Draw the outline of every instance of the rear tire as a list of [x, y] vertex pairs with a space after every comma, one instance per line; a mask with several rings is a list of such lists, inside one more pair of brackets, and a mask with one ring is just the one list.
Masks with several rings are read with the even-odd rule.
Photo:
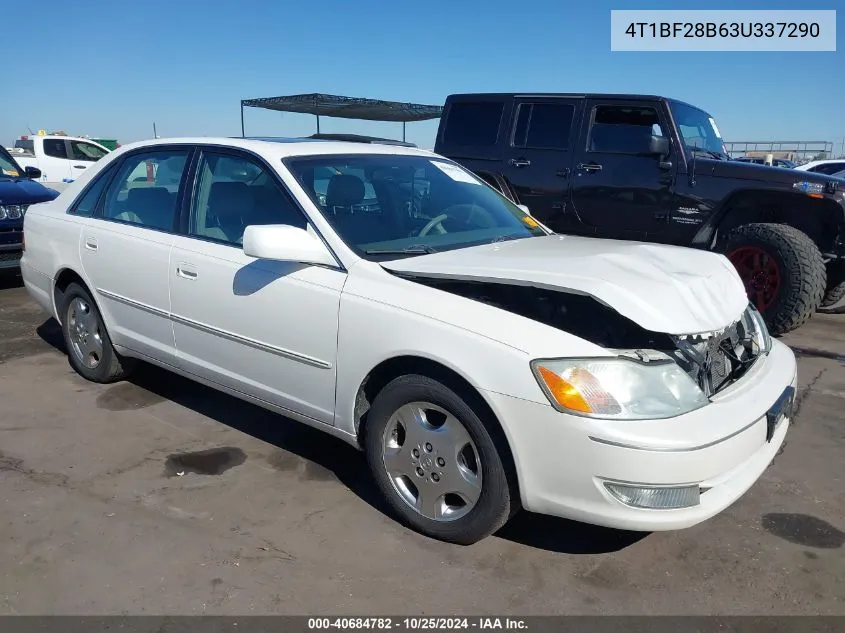
[[745, 284], [749, 297], [764, 317], [772, 334], [781, 335], [796, 329], [806, 322], [819, 307], [825, 294], [826, 280], [826, 268], [821, 254], [815, 243], [805, 233], [788, 225], [768, 223], [754, 223], [736, 227], [726, 237], [721, 249], [736, 267]]
[[[827, 288], [826, 293], [820, 305], [820, 311], [829, 313], [838, 314], [845, 313], [845, 285], [845, 262], [841, 261], [836, 261], [829, 264], [827, 270]], [[843, 305], [836, 305], [842, 301]]]
[[134, 366], [134, 360], [120, 357], [114, 349], [99, 310], [86, 288], [76, 283], [71, 283], [64, 292], [60, 315], [62, 319], [62, 332], [70, 363], [74, 370], [87, 380], [99, 383], [111, 383], [125, 378]]
[[512, 514], [513, 499], [506, 470], [495, 442], [479, 414], [461, 397], [446, 385], [422, 375], [405, 375], [393, 380], [380, 391], [368, 413], [364, 436], [364, 446], [371, 471], [381, 493], [399, 520], [412, 529], [436, 539], [469, 546], [493, 533], [505, 524]]

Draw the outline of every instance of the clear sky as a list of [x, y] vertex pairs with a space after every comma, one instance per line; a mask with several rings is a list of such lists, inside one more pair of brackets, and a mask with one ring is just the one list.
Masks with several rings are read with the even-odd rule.
[[[7, 146], [20, 135], [41, 128], [129, 141], [151, 137], [154, 121], [160, 136], [240, 135], [240, 99], [312, 92], [440, 104], [449, 93], [475, 91], [639, 92], [664, 94], [696, 104], [713, 114], [726, 140], [832, 140], [839, 152], [845, 133], [845, 45], [839, 28], [837, 52], [767, 53], [728, 53], [610, 52], [610, 9], [796, 9], [804, 6], [791, 0], [689, 3], [682, 0], [652, 2], [537, 0], [439, 0], [408, 2], [369, 0], [304, 2], [261, 0], [119, 0], [7, 2], [3, 9], [4, 46], [15, 58], [15, 68], [4, 63], [0, 141]], [[314, 116], [246, 109], [246, 135], [296, 136], [314, 133]], [[402, 124], [320, 119], [323, 132], [355, 132], [400, 138]], [[433, 145], [437, 121], [408, 124], [408, 140], [427, 148]], [[837, 9], [840, 26], [845, 9], [840, 0], [816, 0], [809, 9]]]

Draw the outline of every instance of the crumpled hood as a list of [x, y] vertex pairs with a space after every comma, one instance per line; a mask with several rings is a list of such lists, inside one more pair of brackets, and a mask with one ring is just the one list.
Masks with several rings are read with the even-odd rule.
[[574, 292], [591, 296], [648, 330], [676, 335], [695, 334], [721, 330], [739, 319], [749, 303], [742, 281], [725, 256], [701, 250], [655, 244], [554, 235], [497, 243], [386, 262], [380, 265], [391, 271], [428, 277], [507, 283]]

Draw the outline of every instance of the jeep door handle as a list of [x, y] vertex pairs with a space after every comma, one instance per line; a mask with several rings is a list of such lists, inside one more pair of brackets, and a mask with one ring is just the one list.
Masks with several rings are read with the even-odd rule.
[[84, 243], [85, 248], [90, 251], [97, 251], [98, 247], [98, 244], [96, 239], [92, 237], [86, 237]]
[[509, 161], [510, 165], [519, 168], [526, 167], [532, 165], [530, 160], [519, 158], [521, 159], [512, 159]]
[[78, 169], [85, 169], [86, 167], [87, 166], [83, 164], [81, 165], [73, 165], [73, 168]]
[[586, 164], [582, 163], [577, 166], [578, 171], [591, 172], [598, 172], [602, 170], [602, 165], [593, 163]]

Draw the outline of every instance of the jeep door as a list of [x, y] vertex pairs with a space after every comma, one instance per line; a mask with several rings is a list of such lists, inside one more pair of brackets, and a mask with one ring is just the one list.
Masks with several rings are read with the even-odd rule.
[[581, 114], [583, 99], [574, 98], [536, 97], [516, 97], [508, 135], [503, 141], [504, 149], [503, 173], [520, 203], [528, 206], [532, 214], [553, 230], [563, 232], [578, 232], [580, 224], [569, 203], [573, 159], [572, 154]]
[[598, 236], [628, 239], [654, 239], [666, 233], [671, 205], [674, 196], [673, 187], [677, 163], [671, 155], [661, 156], [650, 153], [652, 136], [671, 138], [665, 113], [657, 102], [610, 99], [588, 99], [573, 170], [572, 199], [577, 215], [584, 224], [594, 228]]

